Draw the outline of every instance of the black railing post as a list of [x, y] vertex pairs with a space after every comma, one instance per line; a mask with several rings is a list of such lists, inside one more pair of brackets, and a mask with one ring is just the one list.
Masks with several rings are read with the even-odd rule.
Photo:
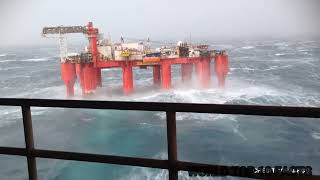
[[177, 147], [176, 128], [176, 112], [173, 112], [169, 111], [167, 112], [166, 113], [167, 131], [167, 136], [168, 152], [169, 170], [169, 180], [178, 180], [178, 173], [176, 165], [177, 165]]
[[30, 106], [21, 106], [22, 108], [22, 113], [24, 130], [25, 142], [26, 146], [26, 150], [28, 169], [29, 180], [37, 180], [37, 175], [36, 160], [34, 156], [33, 157], [32, 152], [34, 149], [34, 144], [33, 133], [32, 122]]

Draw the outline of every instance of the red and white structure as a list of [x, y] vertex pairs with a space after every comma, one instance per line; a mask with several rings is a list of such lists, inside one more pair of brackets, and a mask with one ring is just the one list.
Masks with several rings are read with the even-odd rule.
[[[89, 43], [88, 50], [86, 54], [78, 56], [68, 57], [61, 57], [61, 75], [67, 90], [67, 96], [74, 96], [74, 86], [78, 77], [82, 90], [82, 94], [86, 95], [94, 93], [97, 88], [102, 86], [102, 82], [101, 69], [106, 68], [122, 68], [123, 92], [126, 96], [130, 94], [134, 91], [133, 67], [138, 66], [141, 68], [151, 67], [153, 71], [153, 81], [154, 85], [163, 87], [161, 89], [169, 89], [172, 87], [171, 74], [171, 66], [175, 64], [181, 65], [181, 80], [186, 83], [192, 79], [193, 70], [195, 70], [197, 77], [202, 88], [209, 88], [211, 81], [211, 72], [213, 69], [217, 76], [219, 87], [224, 87], [229, 68], [227, 54], [223, 51], [208, 51], [207, 55], [197, 56], [178, 56], [168, 57], [164, 56], [135, 58], [128, 58], [124, 52], [125, 59], [117, 59], [113, 56], [114, 59], [107, 58], [101, 55], [103, 53], [99, 51], [99, 30], [93, 26], [90, 21], [86, 26], [71, 26], [45, 27], [43, 30], [43, 36], [54, 35], [58, 35], [60, 42], [66, 33], [82, 33], [88, 36]], [[210, 67], [212, 63], [215, 67]]]

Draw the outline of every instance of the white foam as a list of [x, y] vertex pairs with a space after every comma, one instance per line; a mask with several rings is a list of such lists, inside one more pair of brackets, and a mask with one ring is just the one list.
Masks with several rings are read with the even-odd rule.
[[[135, 180], [139, 180], [143, 179], [148, 180], [163, 180], [168, 179], [168, 171], [166, 170], [156, 170], [148, 168], [146, 168], [134, 167], [129, 173], [120, 178], [122, 180], [128, 180], [126, 179]], [[186, 179], [199, 180], [220, 180], [224, 178], [218, 177], [214, 177], [206, 176], [202, 177], [198, 176], [194, 177], [190, 177], [187, 171], [179, 171], [178, 175], [179, 179], [188, 180]], [[154, 158], [156, 159], [167, 159], [167, 154], [163, 153], [159, 153], [161, 157], [159, 158], [159, 155], [155, 156]]]
[[19, 61], [30, 62], [36, 62], [47, 61], [50, 59], [46, 58], [34, 58], [30, 59], [24, 59]]
[[253, 49], [255, 47], [253, 46], [246, 46], [242, 47], [242, 49]]
[[85, 122], [89, 122], [93, 120], [93, 118], [81, 118], [81, 121]]
[[16, 60], [0, 60], [0, 63], [11, 62], [18, 61]]
[[314, 132], [311, 134], [312, 138], [313, 138], [317, 140], [320, 140], [320, 132]]
[[247, 141], [248, 139], [244, 136], [242, 132], [239, 131], [239, 124], [237, 124], [236, 127], [233, 128], [233, 132], [239, 136], [244, 140]]
[[290, 45], [288, 43], [284, 42], [277, 42], [279, 43], [274, 43], [275, 46], [283, 47], [287, 47]]
[[0, 54], [0, 57], [4, 57], [8, 55], [6, 54]]
[[32, 59], [28, 59], [16, 60], [0, 60], [1, 63], [10, 62], [20, 62], [18, 61], [27, 62], [36, 62], [47, 61], [50, 59], [48, 58], [30, 58]]
[[7, 70], [20, 69], [25, 68], [23, 67], [12, 67], [8, 68], [0, 68], [0, 70], [7, 71]]

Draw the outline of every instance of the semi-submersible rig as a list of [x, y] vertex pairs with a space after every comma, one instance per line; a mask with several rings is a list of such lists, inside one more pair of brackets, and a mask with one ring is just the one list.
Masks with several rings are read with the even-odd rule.
[[[106, 68], [122, 68], [123, 90], [125, 95], [132, 93], [134, 88], [133, 79], [133, 66], [137, 66], [144, 70], [151, 66], [153, 70], [153, 83], [165, 89], [171, 89], [171, 65], [177, 64], [181, 64], [181, 73], [182, 81], [186, 82], [191, 80], [194, 66], [198, 80], [202, 88], [208, 88], [211, 81], [211, 61], [214, 60], [214, 69], [217, 76], [219, 87], [224, 87], [226, 77], [229, 69], [228, 64], [228, 57], [225, 51], [209, 50], [208, 45], [197, 45], [180, 41], [174, 46], [163, 46], [160, 48], [151, 49], [150, 43], [149, 39], [144, 42], [125, 43], [122, 37], [120, 43], [112, 43], [111, 38], [107, 39], [103, 39], [97, 28], [93, 27], [92, 21], [85, 26], [68, 26], [44, 27], [42, 33], [43, 37], [51, 37], [58, 38], [60, 43], [61, 69], [61, 75], [67, 90], [67, 96], [74, 96], [74, 87], [77, 77], [80, 79], [80, 83], [82, 90], [82, 94], [86, 95], [94, 93], [97, 87], [102, 87], [101, 69]], [[84, 52], [77, 54], [67, 54], [65, 35], [70, 33], [83, 33], [88, 37], [89, 43]]]

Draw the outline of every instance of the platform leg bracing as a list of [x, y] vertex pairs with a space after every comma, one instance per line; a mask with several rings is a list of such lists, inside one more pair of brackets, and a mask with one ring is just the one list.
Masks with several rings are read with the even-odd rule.
[[161, 71], [162, 87], [164, 89], [170, 89], [171, 87], [171, 64], [169, 63], [163, 62], [165, 63], [162, 63], [161, 67]]
[[125, 95], [128, 95], [132, 93], [133, 91], [133, 75], [132, 64], [130, 62], [126, 62], [122, 67], [123, 73], [123, 91]]
[[67, 96], [69, 97], [74, 96], [74, 86], [76, 79], [76, 68], [74, 63], [61, 63], [61, 77], [64, 82], [64, 83], [66, 87]]
[[154, 66], [153, 67], [153, 81], [154, 85], [159, 86], [161, 83], [161, 79], [160, 66], [156, 65]]

